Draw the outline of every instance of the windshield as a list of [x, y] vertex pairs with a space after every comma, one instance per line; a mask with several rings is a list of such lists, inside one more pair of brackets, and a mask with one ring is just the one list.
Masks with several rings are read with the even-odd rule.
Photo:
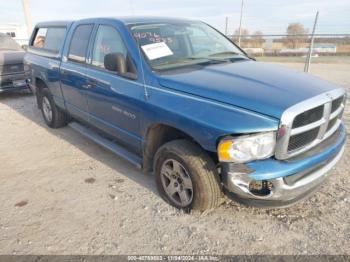
[[9, 50], [20, 51], [22, 50], [20, 46], [10, 37], [9, 36], [4, 34], [0, 34], [0, 50]]
[[139, 25], [130, 25], [130, 29], [134, 38], [138, 43], [146, 59], [152, 68], [156, 70], [164, 70], [176, 68], [188, 65], [199, 64], [226, 63], [230, 63], [237, 60], [248, 59], [241, 50], [225, 37], [214, 29], [202, 22], [178, 22], [174, 23], [152, 23]]

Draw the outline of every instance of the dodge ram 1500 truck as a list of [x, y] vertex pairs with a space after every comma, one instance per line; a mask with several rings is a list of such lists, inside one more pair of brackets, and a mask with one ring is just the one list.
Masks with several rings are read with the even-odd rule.
[[199, 21], [163, 18], [126, 17], [122, 18], [96, 18], [70, 22], [47, 22], [36, 25], [31, 38], [25, 60], [31, 71], [31, 85], [35, 91], [38, 105], [48, 126], [52, 128], [59, 128], [68, 124], [84, 135], [147, 172], [153, 172], [160, 195], [170, 204], [186, 211], [211, 209], [218, 205], [223, 194], [247, 204], [266, 207], [290, 205], [310, 194], [325, 180], [328, 172], [336, 163], [343, 153], [346, 135], [341, 119], [347, 95], [344, 90], [330, 83], [304, 73], [292, 71], [276, 65], [258, 62], [246, 55], [244, 51], [211, 26]]

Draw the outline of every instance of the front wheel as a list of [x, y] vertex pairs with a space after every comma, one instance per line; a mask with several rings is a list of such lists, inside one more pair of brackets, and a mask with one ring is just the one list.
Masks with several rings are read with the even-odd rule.
[[157, 187], [159, 192], [163, 199], [173, 206], [186, 211], [194, 210], [203, 211], [215, 208], [220, 203], [221, 194], [220, 185], [216, 168], [214, 163], [204, 151], [200, 147], [189, 141], [185, 140], [176, 140], [167, 143], [158, 150], [155, 156], [154, 168]]

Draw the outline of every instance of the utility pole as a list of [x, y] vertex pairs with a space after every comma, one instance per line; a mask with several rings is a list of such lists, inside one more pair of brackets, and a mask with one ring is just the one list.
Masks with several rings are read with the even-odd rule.
[[241, 38], [242, 22], [242, 18], [243, 12], [244, 0], [242, 0], [241, 3], [241, 10], [240, 17], [239, 32], [238, 41], [238, 45], [239, 47], [241, 42]]
[[306, 62], [305, 63], [304, 72], [309, 72], [309, 68], [311, 63], [312, 54], [314, 41], [315, 33], [316, 28], [318, 19], [319, 11], [317, 11], [314, 23], [311, 39], [308, 53]]
[[134, 7], [133, 0], [129, 0], [131, 12], [132, 17], [133, 16], [135, 16], [135, 12]]
[[228, 17], [226, 17], [225, 20], [225, 36], [229, 35], [228, 34]]
[[23, 9], [24, 13], [25, 21], [27, 30], [28, 38], [31, 36], [32, 30], [32, 24], [29, 8], [28, 0], [22, 0]]

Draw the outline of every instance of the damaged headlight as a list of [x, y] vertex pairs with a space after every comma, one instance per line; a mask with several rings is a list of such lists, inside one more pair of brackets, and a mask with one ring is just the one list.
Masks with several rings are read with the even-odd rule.
[[260, 133], [235, 137], [225, 138], [221, 140], [218, 146], [218, 156], [220, 162], [231, 162], [240, 163], [249, 162], [255, 160], [265, 159], [270, 157], [274, 154], [276, 142], [276, 132], [263, 132], [265, 133]]

